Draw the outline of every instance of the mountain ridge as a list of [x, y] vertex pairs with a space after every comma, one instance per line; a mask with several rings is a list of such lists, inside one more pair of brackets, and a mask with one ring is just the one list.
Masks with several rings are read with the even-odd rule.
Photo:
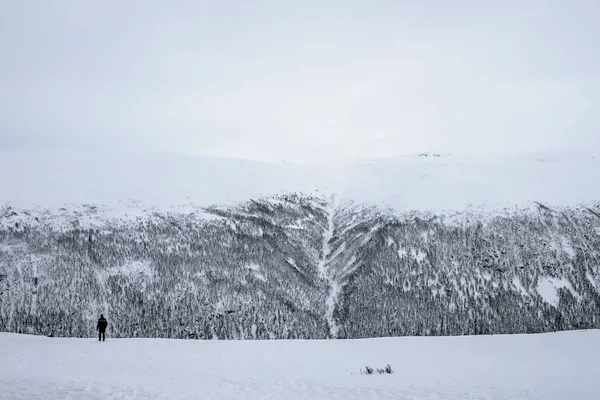
[[[563, 187], [552, 187], [537, 198], [498, 207], [427, 207], [444, 203], [450, 182], [439, 188], [437, 197], [428, 202], [427, 194], [436, 192], [435, 184], [444, 174], [428, 171], [437, 179], [427, 180], [427, 190], [412, 190], [398, 168], [413, 178], [424, 172], [402, 163], [378, 175], [379, 167], [345, 175], [341, 191], [317, 189], [262, 194], [236, 202], [226, 196], [229, 182], [266, 176], [274, 171], [225, 178], [212, 183], [224, 189], [218, 196], [202, 198], [228, 200], [195, 204], [192, 197], [178, 206], [135, 199], [127, 201], [24, 206], [0, 204], [0, 331], [89, 337], [97, 314], [103, 312], [114, 319], [113, 334], [119, 337], [162, 337], [220, 339], [351, 338], [412, 335], [451, 335], [497, 333], [527, 333], [600, 327], [600, 202], [594, 200], [596, 186], [549, 201]], [[565, 167], [571, 173], [558, 174], [557, 185], [574, 176], [579, 179], [566, 185], [584, 187], [599, 170], [578, 170], [592, 161], [584, 160]], [[385, 190], [415, 197], [407, 203], [367, 201], [385, 197]], [[235, 195], [241, 197], [263, 190], [248, 190], [256, 181], [250, 181]], [[294, 188], [299, 186], [286, 172], [277, 178]], [[458, 205], [471, 194], [460, 192], [449, 202]], [[445, 165], [418, 161], [437, 172]], [[532, 181], [535, 190], [519, 194], [520, 199], [545, 185]], [[544, 171], [535, 168], [522, 174], [528, 178]], [[57, 184], [58, 198], [69, 192]], [[382, 185], [393, 182], [397, 175], [399, 188]], [[271, 182], [260, 187], [278, 192]], [[494, 185], [511, 181], [504, 175]], [[368, 195], [371, 188], [381, 189], [373, 196]], [[419, 201], [424, 207], [407, 207]]]
[[272, 164], [243, 160], [189, 156], [132, 155], [122, 154], [109, 157], [98, 154], [22, 153], [0, 152], [0, 169], [7, 171], [0, 193], [0, 205], [28, 209], [88, 205], [112, 207], [137, 203], [140, 207], [164, 209], [189, 205], [206, 207], [217, 204], [235, 204], [252, 199], [275, 196], [282, 193], [297, 192], [308, 194], [337, 195], [338, 199], [388, 207], [403, 212], [414, 210], [444, 211], [477, 208], [488, 211], [537, 201], [564, 206], [593, 202], [600, 198], [600, 189], [591, 183], [600, 178], [600, 158], [592, 154], [566, 154], [542, 156], [512, 156], [491, 158], [454, 156], [430, 157], [413, 156], [387, 159], [380, 161], [329, 166], [323, 165]]

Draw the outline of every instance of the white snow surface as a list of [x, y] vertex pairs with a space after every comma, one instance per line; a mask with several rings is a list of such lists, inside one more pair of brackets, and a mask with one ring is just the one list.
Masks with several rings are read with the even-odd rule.
[[328, 283], [329, 289], [329, 293], [326, 300], [326, 313], [325, 317], [329, 325], [331, 337], [336, 338], [339, 330], [334, 317], [334, 312], [339, 294], [341, 288], [332, 271], [329, 271], [326, 267], [328, 260], [330, 261], [336, 256], [331, 254], [330, 242], [334, 236], [335, 232], [335, 226], [334, 222], [336, 199], [331, 200], [326, 210], [327, 216], [327, 226], [323, 238], [321, 257], [317, 265], [317, 269], [322, 277]]
[[580, 296], [574, 289], [571, 284], [568, 280], [562, 278], [544, 277], [540, 277], [537, 287], [537, 291], [543, 299], [546, 302], [557, 307], [559, 303], [559, 298], [558, 289], [563, 288], [568, 289], [575, 297], [579, 298]]
[[349, 200], [373, 204], [384, 204], [398, 210], [463, 210], [471, 206], [486, 210], [530, 204], [535, 201], [557, 206], [595, 202], [600, 199], [600, 186], [592, 183], [600, 181], [600, 155], [589, 154], [521, 155], [487, 157], [443, 155], [439, 156], [408, 156], [342, 165], [310, 165], [287, 163], [272, 164], [243, 160], [183, 155], [146, 155], [39, 152], [16, 152], [2, 151], [0, 155], [1, 184], [0, 205], [10, 205], [23, 209], [58, 209], [66, 205], [102, 205], [101, 212], [136, 214], [132, 209], [181, 207], [187, 205], [202, 206], [243, 201], [253, 198], [289, 192], [336, 194], [340, 202]]
[[[94, 400], [117, 399], [139, 400], [254, 399], [366, 400], [373, 399], [417, 400], [526, 400], [596, 400], [600, 398], [600, 386], [598, 382], [600, 351], [600, 331], [589, 330], [533, 335], [386, 338], [382, 339], [311, 341], [199, 341], [148, 339], [110, 339], [102, 343], [94, 339], [67, 339], [0, 333], [0, 400]], [[396, 371], [391, 375], [360, 375], [360, 369], [366, 366], [382, 367], [389, 363]]]
[[529, 297], [530, 295], [526, 288], [523, 285], [520, 278], [518, 276], [514, 276], [512, 280], [512, 282], [516, 289], [523, 295]]
[[129, 276], [135, 275], [140, 276], [145, 276], [151, 278], [154, 276], [154, 271], [153, 271], [149, 261], [141, 261], [135, 260], [126, 263], [120, 266], [111, 267], [104, 271], [103, 271], [106, 275], [111, 276], [116, 276], [120, 275]]

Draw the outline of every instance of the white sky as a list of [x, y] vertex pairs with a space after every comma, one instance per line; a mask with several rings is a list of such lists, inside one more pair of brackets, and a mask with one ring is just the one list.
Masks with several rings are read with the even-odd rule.
[[137, 152], [179, 152], [248, 158], [269, 161], [319, 161], [390, 156], [425, 151], [473, 153], [575, 150], [600, 150], [600, 1], [480, 1], [403, 1], [399, 0], [329, 1], [172, 1], [0, 0], [0, 149], [115, 150]]

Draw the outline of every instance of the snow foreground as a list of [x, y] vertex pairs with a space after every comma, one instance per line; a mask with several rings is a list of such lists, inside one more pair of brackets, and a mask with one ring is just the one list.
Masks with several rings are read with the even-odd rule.
[[[0, 333], [0, 398], [13, 400], [54, 399], [167, 399], [171, 400], [198, 399], [361, 399], [413, 399], [476, 400], [508, 399], [579, 400], [600, 398], [598, 379], [600, 352], [600, 330], [589, 330], [534, 335], [389, 338], [385, 339], [310, 341], [195, 341], [148, 339], [108, 339], [103, 344], [94, 339], [63, 339]], [[389, 362], [395, 371], [390, 375], [362, 375], [359, 370], [367, 366], [384, 368]]]

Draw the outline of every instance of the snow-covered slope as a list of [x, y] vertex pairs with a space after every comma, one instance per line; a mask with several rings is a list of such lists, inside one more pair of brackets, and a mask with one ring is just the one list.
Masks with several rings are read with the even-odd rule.
[[398, 210], [463, 210], [469, 207], [490, 211], [516, 206], [526, 206], [535, 201], [556, 206], [572, 206], [576, 204], [594, 202], [600, 200], [600, 187], [596, 183], [600, 178], [600, 155], [588, 154], [566, 153], [555, 155], [519, 155], [487, 157], [440, 155], [432, 154], [402, 157], [352, 165], [345, 172], [351, 182], [345, 189], [345, 196], [356, 201], [378, 204], [387, 204]]
[[557, 206], [564, 206], [600, 200], [600, 186], [594, 183], [600, 181], [600, 155], [567, 153], [553, 156], [532, 156], [482, 157], [427, 154], [342, 165], [302, 165], [287, 163], [271, 164], [242, 160], [176, 155], [152, 155], [0, 152], [0, 169], [3, 173], [0, 194], [0, 205], [9, 204], [20, 209], [47, 208], [86, 204], [110, 206], [112, 210], [118, 205], [134, 203], [143, 208], [170, 207], [192, 204], [199, 206], [245, 201], [253, 198], [289, 192], [337, 194], [342, 199], [378, 205], [386, 204], [399, 211], [418, 210], [463, 210], [470, 205], [489, 210], [537, 201]]
[[[412, 400], [416, 399], [473, 400], [597, 400], [600, 396], [598, 360], [600, 356], [600, 331], [575, 331], [556, 334], [433, 338], [411, 338], [323, 341], [200, 341], [141, 339], [110, 339], [101, 344], [95, 339], [62, 339], [0, 333], [0, 399], [13, 400], [119, 399], [140, 400], [236, 399], [339, 400]], [[359, 371], [367, 366], [383, 368], [389, 363], [395, 371], [390, 375], [361, 375]]]
[[0, 330], [66, 336], [88, 336], [100, 311], [115, 316], [115, 334], [122, 337], [221, 338], [349, 338], [408, 335], [446, 335], [484, 333], [530, 333], [600, 327], [600, 198], [598, 181], [600, 166], [594, 156], [563, 156], [552, 159], [516, 157], [494, 160], [428, 155], [334, 167], [273, 164], [191, 157], [161, 156], [95, 158], [39, 156], [20, 162], [14, 153], [0, 159], [6, 177], [0, 199], [0, 249]]
[[203, 206], [244, 201], [262, 195], [269, 195], [292, 191], [311, 191], [316, 187], [322, 186], [323, 174], [318, 168], [284, 163], [279, 165], [242, 160], [180, 155], [164, 155], [94, 154], [44, 152], [40, 153], [0, 152], [0, 169], [3, 173], [2, 186], [0, 193], [0, 205], [7, 204], [20, 208], [55, 208], [85, 204], [107, 206], [115, 212], [122, 206], [137, 208], [158, 208], [162, 209], [187, 205]]

